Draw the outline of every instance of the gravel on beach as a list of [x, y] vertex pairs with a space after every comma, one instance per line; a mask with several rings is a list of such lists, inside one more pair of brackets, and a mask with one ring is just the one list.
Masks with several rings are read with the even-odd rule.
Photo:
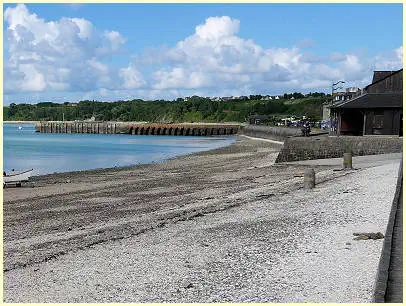
[[[9, 303], [26, 302], [298, 302], [370, 302], [383, 240], [354, 240], [353, 232], [385, 232], [395, 188], [401, 154], [354, 157], [353, 164], [356, 170], [340, 171], [342, 160], [336, 159], [273, 164], [281, 145], [274, 143], [240, 137], [238, 141], [229, 147], [173, 159], [167, 162], [131, 167], [49, 175], [35, 178], [34, 188], [5, 188], [3, 209], [4, 227], [4, 300]], [[303, 170], [309, 167], [316, 170], [316, 189], [303, 190]]]

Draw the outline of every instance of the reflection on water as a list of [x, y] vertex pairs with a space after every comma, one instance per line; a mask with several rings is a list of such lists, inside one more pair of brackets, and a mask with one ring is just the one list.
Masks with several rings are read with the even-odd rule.
[[50, 134], [36, 133], [34, 124], [3, 124], [3, 164], [6, 171], [11, 169], [22, 170], [34, 168], [34, 175], [51, 173], [124, 166], [162, 161], [176, 156], [228, 146], [235, 141], [234, 137], [227, 136], [211, 137], [177, 136], [157, 136], [123, 135], [77, 134]]

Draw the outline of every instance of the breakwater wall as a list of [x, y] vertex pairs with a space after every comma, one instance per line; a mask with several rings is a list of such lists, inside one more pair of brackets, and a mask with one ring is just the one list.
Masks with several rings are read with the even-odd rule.
[[254, 137], [265, 138], [276, 140], [284, 141], [287, 137], [298, 136], [302, 135], [300, 128], [278, 127], [265, 126], [255, 125], [246, 125], [241, 127], [239, 133], [243, 135]]
[[372, 155], [390, 153], [400, 153], [403, 149], [403, 138], [396, 136], [317, 136], [315, 137], [301, 137], [287, 138], [284, 140], [284, 144], [276, 160], [276, 163], [281, 162], [330, 158], [341, 158], [345, 152], [351, 152], [353, 156]]
[[86, 121], [42, 121], [37, 123], [36, 124], [36, 131], [42, 133], [66, 133], [111, 134], [155, 135], [193, 136], [229, 135], [237, 134], [241, 124], [203, 123], [186, 123], [172, 124], [150, 123], [128, 122], [108, 122]]

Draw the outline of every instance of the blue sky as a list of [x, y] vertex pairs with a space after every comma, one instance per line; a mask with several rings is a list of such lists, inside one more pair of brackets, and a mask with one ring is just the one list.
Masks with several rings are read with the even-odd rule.
[[280, 94], [291, 91], [307, 92], [312, 91], [328, 92], [331, 82], [344, 78], [349, 86], [365, 86], [371, 80], [373, 70], [391, 70], [402, 68], [402, 4], [264, 4], [34, 4], [4, 5], [4, 56], [5, 60], [4, 77], [4, 103], [34, 103], [47, 100], [59, 102], [92, 99], [109, 101], [138, 98], [149, 99], [165, 98], [169, 99], [196, 94], [206, 96], [256, 94]]

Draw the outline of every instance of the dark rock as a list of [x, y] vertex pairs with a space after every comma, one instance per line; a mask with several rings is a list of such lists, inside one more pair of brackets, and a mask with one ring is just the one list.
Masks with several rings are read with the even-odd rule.
[[378, 233], [372, 233], [372, 235], [370, 235], [370, 238], [375, 240], [379, 239], [383, 239], [384, 237], [384, 235], [380, 232], [376, 232]]
[[190, 283], [185, 286], [184, 287], [185, 289], [189, 289], [194, 287], [192, 283]]
[[354, 240], [367, 240], [370, 238], [368, 236], [364, 235], [356, 235], [358, 236], [353, 239]]
[[380, 232], [374, 233], [370, 232], [372, 233], [353, 233], [354, 236], [358, 236], [353, 240], [366, 240], [371, 239], [375, 240], [384, 238], [384, 235]]
[[261, 198], [266, 198], [271, 197], [276, 195], [273, 193], [269, 193], [271, 194], [266, 194], [256, 195], [256, 197]]

